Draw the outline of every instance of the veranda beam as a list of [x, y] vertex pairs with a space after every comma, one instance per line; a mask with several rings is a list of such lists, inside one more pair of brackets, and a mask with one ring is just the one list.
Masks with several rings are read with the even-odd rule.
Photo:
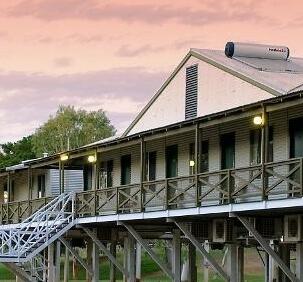
[[210, 255], [204, 248], [200, 243], [190, 232], [183, 224], [175, 221], [174, 222], [179, 229], [183, 232], [186, 237], [196, 248], [201, 254], [204, 258], [205, 257], [214, 270], [215, 271], [225, 280], [223, 281], [229, 281], [230, 279], [229, 277], [221, 267]]
[[150, 256], [158, 265], [162, 270], [169, 278], [174, 279], [174, 276], [172, 272], [168, 267], [168, 266], [161, 261], [159, 259], [152, 249], [149, 246], [143, 239], [135, 230], [133, 227], [126, 223], [121, 221], [119, 221], [118, 224], [124, 226], [128, 231], [136, 240], [145, 250]]
[[124, 275], [128, 278], [128, 274], [126, 270], [116, 259], [112, 254], [101, 241], [97, 238], [96, 234], [89, 229], [83, 226], [80, 226], [99, 248], [108, 258], [122, 273]]
[[231, 213], [231, 217], [236, 217], [243, 225], [254, 237], [266, 252], [267, 253], [271, 256], [288, 278], [293, 282], [298, 282], [300, 281], [295, 275], [272, 248], [270, 246], [266, 241], [250, 223], [247, 219], [243, 217], [233, 213]]
[[76, 250], [74, 250], [74, 248], [70, 245], [68, 241], [62, 237], [58, 239], [65, 245], [65, 246], [76, 259], [90, 274], [91, 275], [93, 275], [93, 271], [92, 270], [87, 264], [80, 256]]

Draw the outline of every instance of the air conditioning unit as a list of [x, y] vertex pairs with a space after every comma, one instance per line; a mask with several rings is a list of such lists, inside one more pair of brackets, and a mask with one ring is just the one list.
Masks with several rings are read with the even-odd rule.
[[288, 215], [284, 217], [284, 241], [287, 242], [295, 242], [302, 241], [302, 216], [300, 215]]
[[233, 222], [232, 220], [222, 219], [214, 219], [213, 222], [213, 242], [222, 243], [226, 242], [230, 242], [234, 240], [235, 236], [234, 235], [234, 229]]
[[212, 236], [211, 237], [212, 232], [211, 227], [212, 229], [211, 221], [202, 221], [198, 222], [193, 222], [191, 225], [191, 232], [198, 240], [202, 241], [207, 240], [211, 240]]
[[283, 224], [283, 223], [281, 218], [269, 217], [258, 217], [255, 223], [256, 230], [260, 233], [261, 236], [267, 239], [273, 239], [271, 240], [280, 239], [283, 234], [282, 230]]

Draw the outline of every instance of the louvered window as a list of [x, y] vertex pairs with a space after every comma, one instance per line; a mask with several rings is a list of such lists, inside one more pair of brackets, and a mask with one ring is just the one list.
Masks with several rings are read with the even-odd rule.
[[197, 106], [198, 86], [198, 65], [194, 65], [187, 68], [186, 69], [186, 85], [185, 106], [185, 119], [188, 119], [193, 118], [197, 116]]

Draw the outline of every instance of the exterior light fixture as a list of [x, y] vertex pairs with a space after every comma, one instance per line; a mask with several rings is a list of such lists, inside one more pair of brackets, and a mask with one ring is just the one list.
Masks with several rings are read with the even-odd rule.
[[63, 161], [67, 161], [69, 158], [70, 157], [66, 154], [62, 154], [60, 157], [60, 160]]
[[192, 167], [196, 166], [195, 165], [195, 161], [194, 160], [190, 160], [189, 162], [189, 166]]
[[263, 125], [264, 124], [264, 120], [263, 120], [262, 116], [255, 116], [253, 119], [253, 123], [256, 125]]
[[93, 155], [89, 155], [91, 156], [87, 156], [89, 157], [87, 158], [89, 163], [93, 163], [96, 162], [96, 157]]

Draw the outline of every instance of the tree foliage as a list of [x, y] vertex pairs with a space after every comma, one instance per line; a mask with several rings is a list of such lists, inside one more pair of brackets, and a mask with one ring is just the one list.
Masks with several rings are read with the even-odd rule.
[[35, 158], [35, 154], [33, 150], [32, 143], [32, 136], [27, 136], [29, 137], [25, 137], [20, 140], [16, 142], [10, 142], [3, 144], [0, 145], [1, 149], [0, 154], [0, 168], [2, 168], [18, 164], [25, 160], [27, 160]]
[[36, 156], [40, 156], [44, 153], [52, 154], [70, 149], [74, 149], [79, 147], [111, 136], [115, 134], [115, 129], [103, 110], [89, 112], [82, 109], [77, 110], [72, 106], [60, 106], [55, 116], [50, 116], [49, 120], [35, 131], [32, 141], [33, 146]]

